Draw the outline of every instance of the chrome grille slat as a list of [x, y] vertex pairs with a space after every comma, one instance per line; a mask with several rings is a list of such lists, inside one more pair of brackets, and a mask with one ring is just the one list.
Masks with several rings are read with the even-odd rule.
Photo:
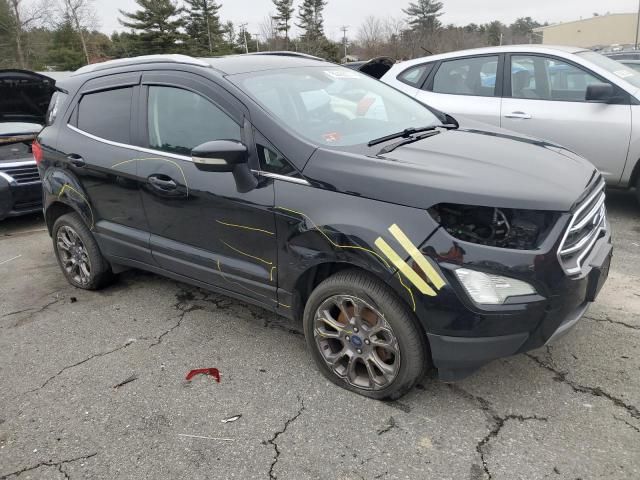
[[33, 162], [22, 162], [19, 164], [15, 164], [4, 165], [0, 164], [0, 172], [14, 180], [16, 184], [21, 185], [35, 183], [40, 181], [37, 165]]
[[577, 207], [574, 211], [568, 225], [558, 251], [558, 258], [565, 272], [569, 275], [581, 274], [584, 260], [591, 251], [594, 245], [606, 228], [605, 184], [602, 180], [598, 185]]

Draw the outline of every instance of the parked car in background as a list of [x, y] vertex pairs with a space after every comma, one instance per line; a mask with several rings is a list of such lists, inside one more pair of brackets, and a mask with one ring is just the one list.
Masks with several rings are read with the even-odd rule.
[[608, 185], [623, 188], [635, 187], [640, 200], [640, 73], [598, 53], [578, 48], [525, 45], [496, 47], [461, 51], [415, 59], [395, 65], [381, 77], [382, 81], [399, 89], [427, 104], [455, 116], [460, 115], [561, 145], [590, 160], [602, 173]]
[[291, 53], [287, 56], [250, 55], [203, 59], [180, 56], [149, 56], [86, 66], [61, 83], [48, 126], [40, 132], [34, 151], [43, 183], [45, 218], [61, 270], [71, 284], [84, 289], [98, 289], [110, 281], [114, 272], [138, 267], [250, 302], [302, 322], [309, 350], [321, 372], [337, 385], [373, 398], [397, 398], [408, 391], [428, 368], [435, 366], [441, 379], [461, 379], [491, 360], [537, 348], [561, 336], [578, 322], [607, 279], [612, 247], [605, 206], [604, 180], [591, 163], [559, 146], [519, 137], [488, 125], [471, 128], [360, 72]]
[[0, 70], [0, 219], [35, 212], [42, 211], [42, 198], [41, 183], [32, 153], [31, 144], [45, 123], [46, 112], [55, 89], [54, 82], [51, 78], [33, 72], [18, 70]]
[[604, 55], [617, 61], [628, 60], [640, 60], [640, 51], [634, 50], [629, 50], [625, 51], [604, 53]]
[[620, 60], [615, 60], [622, 64], [629, 68], [630, 68], [638, 72], [640, 72], [640, 59], [636, 60], [637, 59], [633, 59], [627, 60], [624, 59]]

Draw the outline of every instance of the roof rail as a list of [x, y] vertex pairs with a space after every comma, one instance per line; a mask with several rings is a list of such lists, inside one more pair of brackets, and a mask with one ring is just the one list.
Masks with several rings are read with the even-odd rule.
[[174, 63], [194, 65], [204, 67], [211, 68], [211, 65], [201, 60], [186, 55], [176, 54], [157, 54], [155, 55], [148, 55], [110, 60], [104, 62], [87, 65], [80, 68], [71, 74], [72, 76], [124, 66], [133, 65], [155, 63]]
[[264, 55], [285, 56], [296, 57], [326, 62], [326, 60], [322, 58], [308, 54], [290, 51], [265, 51], [261, 52], [252, 52], [243, 55]]

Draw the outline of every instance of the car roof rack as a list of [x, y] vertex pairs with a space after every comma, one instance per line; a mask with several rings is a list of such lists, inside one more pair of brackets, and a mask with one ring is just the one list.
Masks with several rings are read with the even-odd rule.
[[210, 64], [190, 56], [178, 54], [157, 54], [153, 55], [149, 55], [109, 60], [104, 62], [86, 65], [73, 72], [72, 76], [93, 72], [130, 65], [134, 65], [154, 63], [173, 63], [194, 65], [203, 67], [212, 68]]

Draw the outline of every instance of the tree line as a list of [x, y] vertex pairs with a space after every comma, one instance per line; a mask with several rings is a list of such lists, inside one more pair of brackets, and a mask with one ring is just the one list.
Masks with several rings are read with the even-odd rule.
[[269, 50], [290, 50], [320, 56], [332, 61], [339, 61], [348, 54], [364, 59], [380, 55], [407, 58], [465, 48], [504, 43], [527, 43], [537, 41], [532, 29], [541, 25], [529, 17], [518, 19], [509, 27], [497, 21], [482, 25], [470, 24], [464, 27], [442, 24], [440, 18], [444, 11], [444, 3], [434, 0], [417, 0], [401, 11], [404, 16], [380, 18], [369, 16], [357, 27], [351, 27], [353, 34], [336, 40], [329, 39], [325, 33], [324, 14], [327, 0], [289, 0], [273, 0], [273, 12], [265, 16], [259, 27], [259, 32], [249, 32], [246, 25], [222, 19], [220, 13], [221, 4], [213, 0], [136, 0], [135, 10], [119, 10], [119, 21], [125, 30], [108, 36], [98, 30], [99, 22], [96, 14], [94, 0], [0, 0], [0, 68], [24, 68], [36, 70], [73, 70], [83, 65], [109, 59], [161, 53], [176, 53], [203, 57]]

